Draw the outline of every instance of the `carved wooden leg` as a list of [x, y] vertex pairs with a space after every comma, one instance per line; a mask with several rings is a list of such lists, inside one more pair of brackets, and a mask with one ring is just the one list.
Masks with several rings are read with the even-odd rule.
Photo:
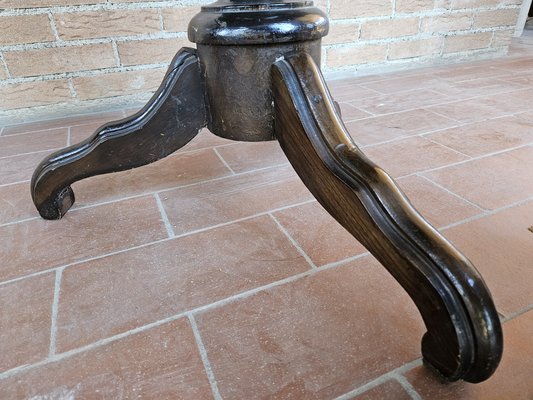
[[279, 142], [298, 174], [325, 209], [332, 215], [374, 255], [406, 290], [420, 311], [427, 329], [422, 341], [422, 351], [425, 361], [450, 380], [463, 379], [470, 382], [479, 382], [488, 378], [498, 366], [502, 352], [502, 334], [500, 322], [490, 294], [480, 275], [466, 257], [423, 219], [387, 173], [370, 161], [356, 146], [347, 133], [324, 82], [319, 69], [308, 55], [302, 53], [274, 63], [273, 72], [273, 90], [275, 106], [275, 129]]
[[131, 117], [104, 125], [91, 137], [80, 143], [55, 153], [43, 160], [34, 172], [31, 184], [32, 198], [41, 216], [46, 219], [60, 219], [74, 203], [74, 194], [70, 186], [74, 182], [91, 176], [135, 168], [158, 160], [170, 154], [188, 143], [206, 124], [206, 112], [204, 98], [204, 85], [195, 50], [191, 49], [182, 49], [173, 59], [161, 85], [155, 94], [143, 109]]

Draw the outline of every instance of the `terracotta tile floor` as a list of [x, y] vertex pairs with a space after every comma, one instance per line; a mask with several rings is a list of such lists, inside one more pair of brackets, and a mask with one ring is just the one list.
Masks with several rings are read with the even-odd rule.
[[424, 328], [416, 308], [394, 279], [316, 203], [286, 160], [277, 143], [234, 143], [203, 132], [179, 152], [154, 164], [135, 170], [93, 178], [74, 184], [78, 202], [62, 221], [40, 220], [30, 201], [29, 180], [37, 163], [52, 150], [83, 139], [104, 121], [124, 117], [126, 111], [5, 127], [0, 131], [0, 399], [148, 398], [165, 399], [533, 399], [533, 98], [533, 38], [517, 40], [507, 58], [331, 82], [331, 89], [340, 102], [348, 129], [366, 153], [393, 174], [417, 208], [469, 256], [487, 280], [505, 324], [505, 354], [500, 368], [491, 380], [478, 386], [459, 382], [445, 385], [422, 366], [419, 347]]

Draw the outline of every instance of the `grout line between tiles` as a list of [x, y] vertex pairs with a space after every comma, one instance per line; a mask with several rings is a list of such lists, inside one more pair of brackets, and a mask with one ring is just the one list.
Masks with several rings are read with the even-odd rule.
[[390, 371], [367, 383], [349, 392], [335, 398], [335, 400], [349, 400], [366, 392], [376, 387], [393, 379], [397, 379], [400, 374], [407, 372], [421, 365], [422, 365], [422, 359], [418, 359], [407, 363], [402, 366]]
[[434, 140], [428, 137], [424, 136], [424, 138], [430, 142], [443, 147], [455, 153], [463, 156], [467, 158], [467, 159], [471, 159], [472, 157], [464, 153], [449, 146]]
[[[227, 175], [182, 185], [179, 185], [154, 191], [149, 191], [127, 196], [116, 198], [79, 206], [75, 203], [70, 212], [116, 203], [122, 201], [129, 200], [152, 195], [163, 193], [177, 189], [181, 189], [204, 184], [214, 182], [231, 178], [243, 176], [271, 169], [282, 167], [288, 165], [285, 163], [237, 173], [234, 175]], [[32, 217], [19, 220], [11, 221], [6, 223], [0, 224], [0, 228], [4, 226], [12, 225], [32, 220], [39, 219], [39, 217]], [[0, 184], [0, 188], [7, 186], [31, 182], [30, 180], [26, 180], [5, 184]]]
[[470, 159], [463, 160], [456, 162], [436, 167], [418, 171], [408, 174], [396, 177], [394, 179], [406, 178], [407, 177], [419, 174], [423, 174], [432, 172], [448, 168], [487, 158], [497, 155], [499, 155], [531, 146], [530, 144], [525, 144], [517, 146], [482, 155], [470, 158]]
[[317, 268], [320, 270], [324, 270], [336, 267], [356, 260], [362, 258], [372, 255], [369, 251], [365, 251], [365, 252], [337, 261], [326, 264]]
[[68, 127], [67, 136], [67, 147], [71, 145], [71, 127]]
[[490, 211], [471, 201], [456, 193], [434, 181], [428, 177], [427, 176], [415, 174], [418, 177], [423, 179], [444, 191], [453, 196], [463, 201], [476, 208], [485, 213]]
[[35, 216], [37, 217], [33, 217], [25, 218], [20, 220], [12, 221], [0, 224], [0, 228], [4, 227], [18, 224], [31, 221], [40, 219], [40, 217]]
[[[306, 277], [314, 275], [320, 272], [333, 267], [333, 263], [329, 265], [315, 269], [310, 269], [301, 273], [261, 286], [244, 291], [206, 305], [201, 306], [165, 318], [130, 330], [116, 335], [99, 340], [84, 346], [61, 353], [52, 355], [45, 359], [32, 364], [19, 366], [0, 373], [0, 380], [4, 379], [22, 372], [76, 355], [113, 342], [124, 338], [176, 320], [189, 315], [193, 315], [215, 309], [249, 297], [261, 292], [296, 281]], [[416, 361], [399, 368], [400, 371], [413, 368], [418, 365]], [[33, 274], [33, 276], [40, 275], [52, 270], [48, 270]], [[67, 266], [53, 269], [62, 271], [69, 266]], [[164, 239], [157, 242], [163, 242], [171, 239]], [[342, 262], [337, 262], [335, 266], [343, 264]], [[141, 245], [136, 248], [144, 247], [147, 245]], [[352, 258], [347, 258], [345, 262], [349, 261]], [[93, 259], [101, 258], [104, 256], [100, 256]], [[20, 280], [23, 278], [18, 278], [15, 280]], [[115, 253], [123, 252], [123, 250]], [[409, 367], [412, 363], [413, 367]], [[362, 255], [357, 257], [359, 259]]]
[[411, 396], [412, 400], [422, 400], [422, 398], [408, 380], [401, 374], [398, 373], [394, 374], [394, 379], [398, 382], [399, 382], [406, 392]]
[[213, 150], [220, 160], [225, 166], [232, 174], [232, 175], [236, 175], [235, 171], [234, 171], [222, 156], [219, 152], [216, 147], [213, 147]]
[[533, 196], [528, 198], [524, 199], [493, 210], [490, 210], [483, 214], [479, 214], [465, 219], [440, 227], [439, 230], [444, 230], [448, 229], [467, 223], [480, 219], [491, 216], [503, 211], [526, 204], [533, 200]]
[[297, 250], [304, 258], [311, 267], [313, 269], [317, 269], [317, 266], [302, 248], [298, 242], [294, 239], [286, 229], [279, 221], [270, 211], [268, 214], [276, 224], [278, 228], [287, 238]]
[[17, 157], [21, 156], [25, 156], [37, 154], [42, 153], [50, 153], [54, 152], [63, 148], [64, 147], [56, 147], [58, 148], [53, 148], [42, 150], [35, 151], [31, 152], [22, 153], [11, 155], [6, 156], [2, 156], [1, 155], [0, 160], [3, 160]]
[[153, 195], [156, 201], [161, 217], [162, 220], [166, 229], [168, 237], [170, 238], [174, 238], [176, 236], [173, 229], [172, 225], [169, 220], [168, 216], [165, 210], [162, 202], [160, 197], [158, 193], [154, 193]]
[[[445, 101], [438, 103], [410, 108], [389, 112], [385, 113], [375, 114], [365, 108], [361, 107], [361, 105], [355, 104], [350, 101], [345, 101], [347, 102], [363, 111], [373, 114], [377, 117], [406, 112], [412, 111], [419, 110], [423, 108], [434, 113], [452, 120], [462, 122], [449, 116], [440, 114], [431, 108], [467, 101], [476, 100], [488, 97], [497, 96], [498, 94], [481, 95], [469, 97], [462, 99], [456, 99], [450, 100], [451, 96], [445, 95], [438, 93], [448, 98], [448, 101]], [[508, 92], [505, 92], [506, 95], [510, 95], [516, 92], [526, 90], [522, 88]], [[525, 112], [528, 110], [522, 110], [500, 116], [504, 116], [513, 115], [519, 113]], [[428, 89], [415, 89], [412, 91], [418, 90], [422, 90], [431, 91], [437, 93], [430, 88]]]
[[281, 280], [246, 291], [191, 310], [182, 312], [177, 314], [121, 333], [116, 335], [105, 338], [84, 346], [61, 353], [29, 365], [23, 365], [0, 373], [0, 380], [7, 378], [21, 372], [53, 362], [68, 358], [74, 355], [85, 352], [116, 341], [137, 333], [143, 332], [150, 329], [179, 319], [188, 315], [192, 315], [219, 307], [251, 296], [263, 291], [295, 281], [314, 274], [316, 270], [309, 270], [302, 273], [285, 278]]
[[504, 317], [502, 321], [504, 323], [521, 316], [533, 310], [533, 304], [531, 304], [527, 306], [513, 313], [512, 313], [507, 316], [504, 315]]
[[214, 399], [217, 400], [223, 400], [219, 392], [215, 376], [208, 358], [207, 352], [202, 339], [197, 325], [193, 315], [189, 313], [187, 315], [191, 325], [195, 338], [199, 353], [203, 363], [205, 371], [208, 377]]
[[64, 268], [58, 268], [55, 272], [55, 277], [54, 294], [52, 307], [51, 322], [50, 340], [49, 357], [52, 357], [56, 352], [57, 325], [57, 321], [61, 283], [62, 275]]
[[165, 242], [171, 240], [177, 239], [204, 232], [213, 229], [219, 228], [233, 224], [245, 221], [266, 215], [270, 212], [276, 212], [311, 203], [316, 201], [314, 198], [303, 202], [292, 204], [268, 211], [263, 212], [241, 218], [218, 224], [186, 232], [175, 236], [171, 238], [166, 238], [149, 242], [134, 246], [87, 258], [62, 265], [50, 268], [8, 280], [0, 282], [0, 286], [12, 283], [36, 276], [56, 270], [59, 268], [66, 268], [115, 255]]

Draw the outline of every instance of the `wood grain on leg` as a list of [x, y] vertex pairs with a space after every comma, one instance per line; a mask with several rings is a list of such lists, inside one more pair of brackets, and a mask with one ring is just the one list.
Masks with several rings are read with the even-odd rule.
[[301, 53], [280, 61], [273, 66], [273, 91], [275, 102], [275, 131], [282, 148], [300, 177], [324, 208], [370, 251], [405, 289], [418, 307], [428, 331], [422, 339], [422, 351], [425, 361], [450, 380], [463, 379], [470, 382], [479, 382], [489, 378], [498, 365], [502, 352], [502, 334], [500, 322], [490, 294], [482, 278], [467, 258], [420, 216], [388, 174], [368, 159], [356, 146], [346, 131], [318, 68], [308, 55]]

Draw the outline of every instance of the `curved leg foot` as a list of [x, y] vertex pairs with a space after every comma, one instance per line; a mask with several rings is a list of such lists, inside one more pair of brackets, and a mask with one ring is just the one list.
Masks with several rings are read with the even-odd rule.
[[43, 160], [32, 175], [31, 192], [34, 203], [42, 217], [46, 219], [60, 219], [75, 202], [74, 194], [70, 186], [74, 182], [91, 176], [135, 168], [158, 160], [170, 154], [188, 143], [206, 124], [206, 114], [203, 83], [195, 51], [191, 49], [182, 49], [173, 59], [161, 85], [154, 95], [144, 108], [131, 117], [104, 125], [91, 137], [80, 143], [55, 153]]
[[490, 377], [498, 365], [502, 355], [502, 334], [500, 322], [490, 294], [482, 278], [466, 257], [424, 220], [412, 206], [389, 175], [369, 160], [356, 146], [347, 133], [321, 75], [320, 71], [311, 58], [305, 54], [299, 54], [273, 64], [273, 90], [275, 102], [275, 129], [280, 144], [296, 171], [321, 204], [381, 262], [410, 295], [421, 313], [427, 329], [422, 341], [422, 351], [425, 361], [450, 380], [463, 379], [470, 382], [480, 382]]

